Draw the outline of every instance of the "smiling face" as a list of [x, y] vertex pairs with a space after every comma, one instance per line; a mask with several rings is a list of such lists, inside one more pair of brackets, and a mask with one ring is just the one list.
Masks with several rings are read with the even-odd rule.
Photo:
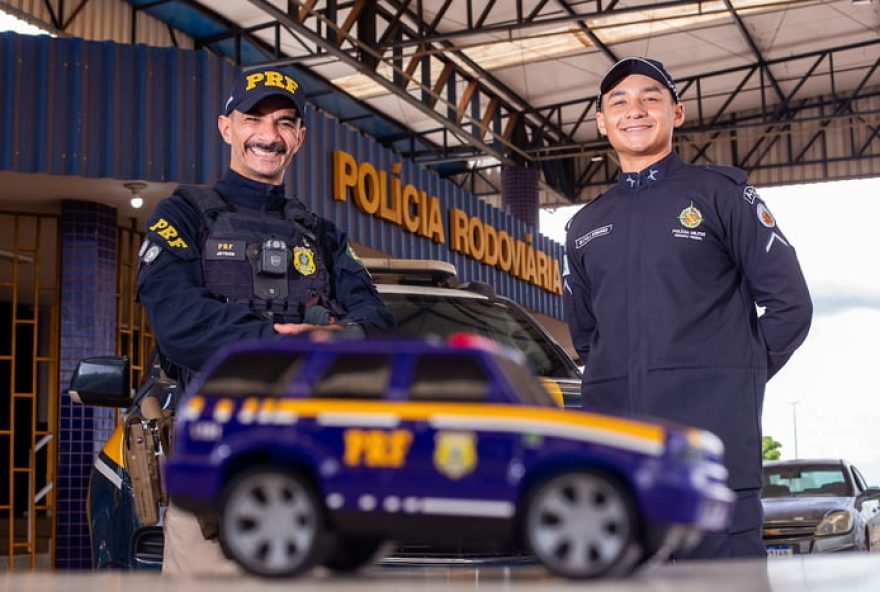
[[597, 114], [597, 125], [601, 134], [605, 135], [617, 153], [624, 172], [638, 172], [672, 152], [672, 131], [684, 122], [684, 105], [675, 102], [670, 92], [664, 85], [650, 77], [639, 74], [633, 74], [625, 78], [602, 97], [602, 111]]
[[290, 102], [282, 97], [270, 96], [261, 101], [248, 113], [233, 111], [228, 116], [222, 115], [218, 118], [218, 128], [223, 138], [231, 147], [230, 169], [247, 178], [263, 183], [278, 184], [282, 183], [287, 166], [304, 141], [306, 131], [297, 111]]

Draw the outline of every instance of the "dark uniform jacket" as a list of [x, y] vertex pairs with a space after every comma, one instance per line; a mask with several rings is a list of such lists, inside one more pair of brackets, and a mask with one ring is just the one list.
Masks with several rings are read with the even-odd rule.
[[[686, 165], [674, 152], [640, 173], [621, 174], [618, 184], [579, 211], [569, 224], [566, 243], [567, 268], [564, 274], [565, 309], [575, 347], [585, 364], [582, 392], [584, 408], [628, 415], [652, 415], [707, 429], [723, 438], [732, 487], [739, 489], [761, 487], [761, 417], [765, 382], [778, 371], [807, 336], [813, 307], [794, 249], [742, 171], [730, 167]], [[758, 315], [755, 304], [765, 308], [763, 316]]]
[[[144, 306], [161, 352], [174, 365], [187, 371], [196, 371], [220, 347], [243, 339], [274, 337], [273, 323], [292, 319], [269, 319], [243, 304], [223, 301], [206, 288], [200, 242], [205, 230], [201, 213], [180, 195], [175, 195], [160, 202], [148, 222], [145, 240], [141, 250], [137, 286], [137, 297]], [[327, 220], [317, 217], [314, 233], [329, 271], [330, 298], [344, 309], [340, 321], [356, 322], [366, 329], [386, 329], [392, 325], [392, 320], [361, 263], [353, 258], [346, 236]], [[286, 202], [283, 186], [268, 185], [253, 181], [230, 171], [213, 187], [223, 199], [238, 210], [256, 212], [270, 220], [281, 220]]]

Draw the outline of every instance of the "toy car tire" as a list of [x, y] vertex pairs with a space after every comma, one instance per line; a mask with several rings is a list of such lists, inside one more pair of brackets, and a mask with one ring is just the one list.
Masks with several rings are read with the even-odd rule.
[[379, 539], [360, 537], [347, 537], [339, 536], [332, 546], [332, 551], [323, 564], [327, 569], [337, 573], [351, 573], [378, 560], [386, 552], [384, 540]]
[[225, 490], [221, 507], [220, 540], [224, 552], [249, 572], [264, 577], [289, 577], [305, 572], [319, 562], [325, 549], [326, 533], [324, 526], [323, 509], [310, 482], [298, 474], [270, 467], [264, 467], [245, 472], [234, 479]]
[[629, 572], [642, 556], [641, 548], [636, 542], [638, 530], [638, 517], [628, 492], [614, 479], [599, 472], [573, 471], [556, 475], [536, 488], [527, 500], [524, 518], [525, 540], [536, 557], [548, 570], [562, 577], [582, 579]]

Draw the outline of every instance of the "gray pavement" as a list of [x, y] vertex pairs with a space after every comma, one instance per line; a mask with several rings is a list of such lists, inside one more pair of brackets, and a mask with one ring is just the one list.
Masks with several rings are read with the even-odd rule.
[[668, 564], [648, 567], [630, 578], [584, 582], [571, 582], [552, 577], [537, 566], [496, 567], [377, 567], [348, 578], [333, 577], [319, 571], [295, 580], [270, 581], [247, 577], [237, 578], [168, 579], [158, 574], [122, 572], [87, 572], [61, 573], [48, 571], [0, 573], [0, 592], [164, 592], [220, 592], [228, 589], [237, 592], [280, 591], [401, 592], [432, 592], [436, 590], [525, 591], [580, 590], [601, 591], [702, 592], [801, 591], [880, 592], [880, 555], [847, 554], [777, 559], [766, 562], [754, 561], [694, 562], [675, 565]]

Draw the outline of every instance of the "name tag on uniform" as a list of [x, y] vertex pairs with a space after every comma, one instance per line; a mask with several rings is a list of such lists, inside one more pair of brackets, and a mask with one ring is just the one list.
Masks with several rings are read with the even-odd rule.
[[575, 244], [575, 249], [580, 249], [593, 240], [600, 237], [610, 234], [613, 229], [613, 225], [609, 224], [595, 229], [576, 239]]
[[246, 260], [246, 241], [226, 241], [214, 239], [208, 239], [205, 244], [205, 258], [209, 260]]

